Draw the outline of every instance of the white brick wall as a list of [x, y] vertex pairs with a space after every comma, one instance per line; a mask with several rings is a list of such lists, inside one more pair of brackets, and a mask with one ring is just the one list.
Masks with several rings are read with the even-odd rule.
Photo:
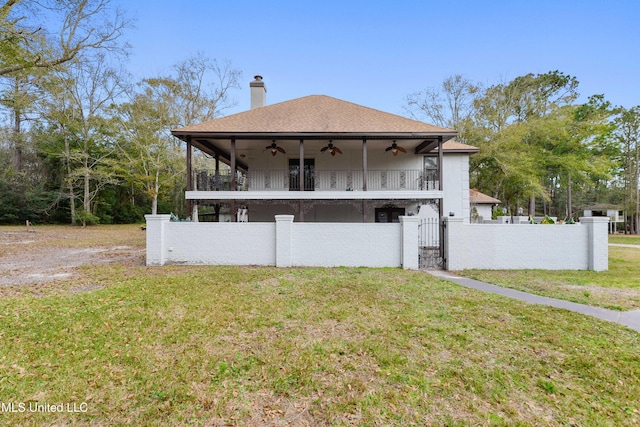
[[401, 266], [401, 226], [397, 224], [351, 223], [293, 223], [293, 265], [302, 266], [321, 266], [325, 267], [338, 266], [397, 267]]
[[162, 265], [166, 263], [213, 265], [273, 265], [282, 267], [299, 266], [317, 266], [328, 267], [345, 266], [418, 268], [418, 217], [401, 217], [402, 224], [350, 223], [293, 223], [293, 215], [277, 215], [274, 222], [220, 223], [170, 222], [168, 215], [147, 215], [147, 265]]
[[510, 269], [589, 270], [602, 271], [608, 269], [608, 239], [607, 230], [608, 218], [581, 218], [581, 223], [572, 225], [512, 224], [465, 224], [462, 218], [446, 218], [445, 247], [445, 254], [448, 270], [480, 269]]

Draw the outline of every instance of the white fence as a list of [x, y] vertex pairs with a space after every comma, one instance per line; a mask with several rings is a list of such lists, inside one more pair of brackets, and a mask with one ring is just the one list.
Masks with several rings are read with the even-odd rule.
[[[327, 267], [346, 266], [419, 268], [419, 217], [400, 217], [400, 224], [354, 223], [293, 223], [293, 215], [277, 215], [272, 223], [226, 223], [170, 222], [170, 215], [147, 215], [147, 265], [163, 265], [167, 263], [228, 265], [315, 266]], [[444, 240], [446, 268], [450, 270], [487, 269], [608, 270], [608, 218], [592, 217], [573, 225], [487, 224], [465, 224], [462, 218], [445, 218], [445, 231]]]
[[277, 215], [275, 223], [222, 223], [170, 222], [170, 215], [147, 215], [147, 265], [181, 264], [244, 265], [269, 265], [285, 267], [296, 266], [318, 266], [327, 267], [346, 266], [418, 268], [418, 217], [401, 217], [401, 224], [351, 223], [293, 223], [293, 215]]
[[608, 218], [595, 217], [585, 218], [577, 224], [465, 224], [461, 218], [446, 218], [445, 239], [445, 257], [448, 270], [481, 269], [535, 269], [558, 270], [589, 270], [602, 271], [608, 269]]

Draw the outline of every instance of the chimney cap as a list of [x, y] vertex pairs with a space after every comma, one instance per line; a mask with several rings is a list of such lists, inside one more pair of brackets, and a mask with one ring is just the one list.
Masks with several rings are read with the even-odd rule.
[[255, 75], [254, 78], [255, 80], [250, 82], [250, 87], [259, 87], [264, 88], [265, 92], [266, 90], [266, 89], [264, 81], [262, 79], [264, 78], [260, 75]]

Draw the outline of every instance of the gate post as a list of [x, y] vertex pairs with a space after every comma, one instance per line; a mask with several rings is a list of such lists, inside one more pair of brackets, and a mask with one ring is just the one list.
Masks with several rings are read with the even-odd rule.
[[463, 252], [464, 248], [464, 234], [462, 229], [464, 220], [463, 218], [453, 217], [443, 217], [444, 231], [442, 238], [445, 252], [444, 256], [446, 260], [446, 270], [460, 270], [464, 269], [464, 262], [465, 256]]

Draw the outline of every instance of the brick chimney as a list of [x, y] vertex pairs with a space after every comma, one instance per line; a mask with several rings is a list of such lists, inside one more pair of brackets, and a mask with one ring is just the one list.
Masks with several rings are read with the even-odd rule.
[[267, 91], [261, 75], [254, 76], [254, 81], [250, 82], [251, 98], [251, 109], [262, 107], [266, 105], [266, 93]]

